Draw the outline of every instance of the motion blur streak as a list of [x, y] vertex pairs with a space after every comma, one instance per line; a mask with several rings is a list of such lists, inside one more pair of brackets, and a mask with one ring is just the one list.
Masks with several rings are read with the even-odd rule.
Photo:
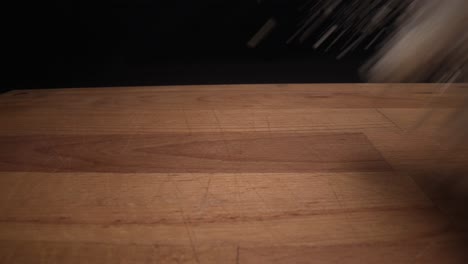
[[467, 199], [468, 195], [468, 185], [466, 148], [468, 141], [468, 99], [465, 94], [458, 94], [451, 89], [451, 82], [468, 82], [468, 0], [414, 0], [400, 15], [395, 22], [394, 32], [391, 33], [367, 64], [362, 67], [361, 71], [367, 80], [374, 82], [415, 82], [428, 81], [440, 83], [439, 92], [434, 94], [428, 110], [408, 133], [414, 134], [445, 110], [437, 107], [437, 102], [445, 98], [464, 96], [460, 104], [454, 105], [452, 111], [438, 127], [431, 128], [430, 133], [436, 135], [442, 148], [447, 151], [445, 155], [438, 153], [431, 153], [445, 170], [434, 172], [434, 184], [440, 193], [444, 193], [443, 203], [449, 202], [454, 214], [461, 216], [464, 228], [468, 217]]
[[[460, 210], [468, 218], [467, 200], [468, 196], [468, 166], [467, 162], [468, 130], [468, 99], [465, 92], [460, 93], [460, 89], [466, 89], [468, 86], [463, 84], [451, 85], [455, 83], [468, 82], [468, 0], [378, 0], [374, 1], [360, 0], [346, 1], [337, 0], [333, 1], [308, 1], [304, 9], [302, 22], [287, 43], [302, 42], [307, 38], [315, 38], [314, 49], [319, 49], [324, 42], [327, 47], [326, 52], [339, 40], [346, 44], [338, 46], [338, 61], [353, 52], [361, 49], [374, 51], [370, 58], [360, 69], [360, 73], [365, 81], [390, 83], [407, 82], [428, 82], [439, 83], [438, 89], [431, 94], [431, 99], [426, 106], [427, 111], [420, 114], [414, 126], [408, 128], [406, 132], [408, 136], [415, 136], [426, 133], [434, 136], [444, 153], [425, 153], [433, 156], [435, 162], [440, 164], [441, 170], [431, 172], [439, 192], [444, 192], [448, 199], [455, 199]], [[456, 103], [442, 107], [440, 102], [451, 98], [457, 98]], [[387, 96], [393, 93], [391, 84], [382, 96]], [[445, 116], [435, 127], [433, 120]], [[329, 28], [320, 32], [317, 28]]]
[[379, 82], [416, 82], [426, 80], [441, 82], [467, 80], [468, 42], [468, 0], [448, 0], [444, 1], [432, 0], [418, 0], [411, 3], [411, 4], [396, 22], [396, 29], [370, 62], [363, 69], [370, 81]]

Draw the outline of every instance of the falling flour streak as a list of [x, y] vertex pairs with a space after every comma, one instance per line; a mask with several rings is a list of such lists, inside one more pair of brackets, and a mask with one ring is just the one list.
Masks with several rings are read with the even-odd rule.
[[[368, 80], [376, 82], [425, 81], [451, 82], [454, 75], [457, 80], [468, 81], [468, 31], [464, 26], [468, 20], [468, 1], [464, 0], [351, 0], [347, 1], [339, 0], [301, 0], [294, 12], [298, 19], [282, 28], [292, 27], [285, 38], [287, 46], [310, 48], [319, 51], [331, 53], [338, 61], [355, 52], [364, 51], [372, 57], [359, 70], [360, 74]], [[277, 26], [277, 20], [270, 18], [251, 38], [246, 45], [251, 48], [256, 48], [268, 37]], [[424, 54], [434, 54], [429, 57]], [[278, 16], [279, 21], [284, 21]]]
[[366, 36], [365, 35], [361, 35], [360, 37], [353, 42], [344, 50], [340, 53], [337, 57], [338, 60], [342, 58], [349, 52], [352, 50], [361, 43]]
[[333, 41], [327, 48], [326, 51], [328, 51], [346, 32], [347, 31], [342, 31]]
[[276, 26], [276, 22], [275, 19], [271, 18], [260, 28], [260, 30], [248, 41], [247, 45], [248, 47], [253, 48], [257, 47], [261, 41], [269, 35]]
[[365, 50], [368, 50], [386, 30], [385, 28], [381, 30], [372, 40], [365, 48]]
[[317, 49], [332, 33], [333, 35], [333, 33], [338, 27], [335, 25], [331, 27], [322, 37], [322, 38], [317, 41], [314, 46], [314, 49]]
[[[307, 1], [298, 9], [302, 14], [298, 28], [286, 42], [288, 44], [292, 44], [297, 43], [301, 44], [316, 36], [318, 37], [314, 42], [313, 49], [317, 49], [323, 45], [328, 39], [333, 38], [330, 44], [327, 46], [325, 51], [329, 51], [339, 40], [343, 40], [346, 44], [344, 46], [334, 49], [339, 52], [337, 59], [341, 59], [352, 51], [362, 46], [364, 50], [368, 49], [378, 41], [382, 40], [381, 36], [385, 32], [383, 28], [389, 28], [393, 25], [395, 20], [400, 16], [411, 1], [403, 0], [355, 0], [349, 1], [335, 0], [333, 1]], [[317, 30], [321, 30], [323, 28], [329, 28], [324, 34], [318, 34]]]

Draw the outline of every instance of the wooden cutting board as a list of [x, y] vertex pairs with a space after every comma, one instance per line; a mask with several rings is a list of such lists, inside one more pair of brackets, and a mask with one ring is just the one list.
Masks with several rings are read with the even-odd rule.
[[[10, 91], [0, 97], [0, 263], [467, 263], [464, 234], [455, 228], [450, 218], [435, 206], [430, 194], [408, 172], [438, 170], [435, 153], [445, 154], [430, 133], [468, 90], [468, 85], [454, 85], [452, 92], [431, 105], [430, 100], [439, 89], [438, 85], [414, 85], [329, 84], [325, 85], [270, 85], [139, 87]], [[406, 131], [423, 116], [429, 105], [440, 110], [415, 134]]]

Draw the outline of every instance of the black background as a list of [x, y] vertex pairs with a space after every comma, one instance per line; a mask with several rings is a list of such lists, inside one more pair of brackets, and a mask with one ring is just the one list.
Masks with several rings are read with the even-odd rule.
[[[180, 0], [160, 1], [138, 0], [90, 1], [63, 1], [31, 5], [19, 3], [14, 16], [6, 25], [4, 36], [8, 39], [5, 60], [8, 69], [2, 81], [2, 89], [115, 86], [138, 85], [207, 84], [232, 83], [296, 83], [319, 82], [361, 82], [357, 69], [370, 54], [356, 52], [339, 61], [335, 59], [338, 51], [334, 50], [327, 52], [312, 50], [313, 42], [306, 42], [299, 45], [287, 45], [286, 41], [294, 32], [300, 17], [296, 8], [305, 0], [276, 1], [238, 0]], [[255, 49], [247, 48], [246, 43], [268, 19], [274, 17], [277, 22], [275, 30]]]

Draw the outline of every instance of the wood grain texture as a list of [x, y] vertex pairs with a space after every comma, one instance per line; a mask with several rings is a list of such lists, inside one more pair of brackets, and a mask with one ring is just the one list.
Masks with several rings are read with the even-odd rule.
[[[191, 222], [234, 222], [238, 220], [287, 219], [297, 216], [342, 215], [349, 213], [368, 213], [376, 210], [387, 211], [433, 210], [432, 205], [410, 178], [389, 172], [353, 173], [200, 173], [181, 174], [141, 173], [130, 174], [114, 173], [33, 173], [1, 173], [1, 208], [10, 212], [0, 217], [0, 222], [84, 224], [149, 224], [154, 223], [179, 224], [183, 221], [180, 217], [181, 209]], [[40, 205], [47, 201], [47, 209], [37, 210]], [[19, 203], [22, 207], [14, 207]], [[48, 192], [55, 194], [47, 196]]]
[[[347, 85], [322, 85], [249, 85], [227, 86], [137, 87], [24, 91], [13, 91], [0, 96], [0, 263], [377, 263], [467, 263], [465, 235], [456, 228], [451, 217], [435, 203], [431, 192], [424, 192], [426, 179], [411, 176], [416, 173], [441, 170], [448, 166], [437, 161], [450, 153], [432, 133], [467, 93], [468, 86], [460, 83], [434, 102], [433, 97], [441, 89], [440, 85], [359, 84]], [[407, 133], [429, 106], [440, 110], [418, 131]], [[456, 162], [464, 163], [463, 155]]]
[[268, 172], [333, 171], [386, 171], [390, 167], [363, 134], [300, 134], [259, 132], [257, 133], [202, 133], [192, 134], [184, 133], [140, 135], [124, 136], [118, 135], [86, 136], [38, 136], [0, 137], [0, 144], [5, 149], [0, 155], [0, 171], [52, 171], [105, 172]]

